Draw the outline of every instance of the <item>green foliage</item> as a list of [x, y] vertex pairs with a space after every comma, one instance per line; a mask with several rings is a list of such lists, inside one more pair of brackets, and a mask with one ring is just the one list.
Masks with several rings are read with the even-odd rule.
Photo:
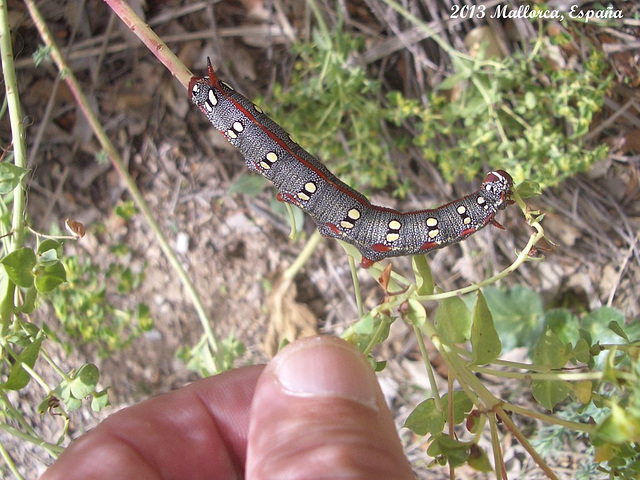
[[[587, 442], [594, 463], [583, 462], [579, 470], [585, 479], [589, 472], [606, 472], [612, 478], [633, 478], [640, 462], [640, 365], [639, 358], [640, 321], [628, 324], [621, 312], [607, 306], [590, 312], [578, 314], [567, 309], [546, 309], [539, 294], [523, 286], [515, 286], [509, 289], [467, 287], [456, 292], [443, 292], [435, 285], [428, 264], [416, 256], [412, 261], [414, 281], [376, 266], [369, 270], [386, 292], [385, 300], [362, 317], [344, 332], [343, 338], [357, 345], [377, 369], [382, 363], [370, 356], [371, 348], [386, 338], [397, 315], [431, 341], [441, 354], [450, 374], [462, 388], [441, 394], [435, 381], [431, 382], [432, 391], [408, 416], [403, 426], [424, 437], [434, 463], [453, 468], [465, 464], [479, 471], [492, 470], [488, 455], [476, 442], [488, 424], [494, 425], [508, 417], [507, 410], [539, 420], [541, 409], [547, 411], [542, 420], [552, 426], [538, 432], [538, 440], [533, 440], [541, 455], [550, 454], [567, 443]], [[519, 379], [522, 388], [530, 391], [538, 405], [536, 409], [515, 406], [489, 392], [476, 375], [484, 377]], [[531, 361], [526, 363], [498, 359], [499, 355], [519, 347], [528, 349]], [[417, 335], [425, 366], [430, 367], [421, 335]], [[493, 450], [501, 450], [497, 429], [492, 429]], [[524, 438], [514, 423], [505, 427], [517, 437]], [[439, 303], [434, 313], [423, 306], [434, 299]], [[448, 436], [449, 423], [455, 426], [456, 437]], [[476, 293], [461, 299], [463, 291]], [[448, 399], [451, 394], [455, 400], [449, 409]], [[493, 279], [506, 275], [510, 267]], [[537, 462], [545, 467], [541, 457]]]
[[[124, 310], [114, 307], [113, 302], [108, 300], [110, 295], [115, 295], [114, 289], [119, 295], [128, 295], [134, 293], [144, 278], [143, 272], [136, 273], [129, 267], [119, 263], [111, 263], [106, 271], [87, 260], [74, 256], [69, 256], [63, 260], [68, 282], [53, 293], [47, 296], [65, 332], [75, 342], [63, 344], [69, 352], [78, 340], [86, 344], [96, 345], [99, 355], [105, 356], [128, 345], [145, 331], [151, 330], [153, 324], [148, 305], [139, 302], [133, 309]], [[61, 342], [61, 336], [54, 334], [53, 338]]]
[[[425, 158], [437, 164], [445, 179], [452, 182], [459, 174], [469, 179], [481, 176], [485, 165], [507, 170], [518, 183], [526, 179], [539, 183], [543, 187], [554, 186], [575, 173], [584, 171], [591, 165], [607, 155], [607, 147], [603, 145], [591, 149], [583, 139], [595, 115], [601, 108], [612, 78], [604, 73], [607, 65], [602, 54], [594, 49], [583, 69], [559, 68], [544, 56], [530, 57], [517, 53], [501, 61], [484, 62], [456, 59], [458, 72], [440, 85], [440, 91], [429, 92], [428, 104], [425, 108], [416, 100], [404, 98], [399, 92], [388, 93], [389, 111], [395, 113], [395, 123], [409, 122], [419, 130], [413, 142], [421, 148]], [[442, 90], [452, 88], [460, 95], [450, 100], [442, 94]]]
[[203, 335], [198, 343], [192, 347], [186, 346], [180, 347], [176, 353], [176, 357], [185, 363], [188, 369], [198, 373], [202, 377], [210, 376], [233, 368], [237, 359], [245, 353], [246, 349], [245, 345], [236, 339], [234, 334], [231, 334], [221, 342], [219, 350], [221, 358], [216, 359], [209, 343], [207, 335]]
[[286, 89], [279, 85], [274, 88], [270, 114], [276, 121], [286, 127], [294, 139], [319, 158], [342, 180], [356, 188], [378, 189], [393, 185], [397, 186], [395, 194], [405, 196], [408, 186], [399, 181], [395, 165], [390, 156], [390, 148], [383, 134], [382, 123], [392, 118], [390, 111], [379, 107], [380, 83], [369, 78], [364, 70], [350, 62], [351, 55], [362, 47], [362, 41], [338, 29], [330, 35], [315, 31], [311, 43], [298, 44], [294, 47], [298, 56], [290, 82]]
[[477, 365], [487, 364], [495, 360], [501, 352], [502, 346], [500, 339], [495, 328], [492, 316], [482, 292], [478, 289], [476, 300], [473, 311], [473, 315], [471, 332], [472, 362]]

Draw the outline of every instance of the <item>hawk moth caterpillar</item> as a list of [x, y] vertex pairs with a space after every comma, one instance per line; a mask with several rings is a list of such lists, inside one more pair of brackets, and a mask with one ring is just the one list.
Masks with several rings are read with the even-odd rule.
[[208, 58], [208, 77], [192, 77], [189, 86], [189, 94], [193, 103], [198, 106], [212, 124], [243, 155], [247, 167], [269, 179], [278, 190], [278, 199], [297, 206], [312, 216], [322, 236], [337, 238], [355, 246], [362, 254], [361, 266], [365, 268], [387, 257], [426, 253], [462, 240], [490, 223], [501, 226], [493, 219], [497, 212], [509, 205], [513, 182], [511, 176], [503, 170], [489, 171], [477, 191], [434, 209], [403, 212], [371, 204], [367, 198], [334, 176], [321, 162], [298, 145], [285, 130], [271, 119], [256, 105], [217, 77]]

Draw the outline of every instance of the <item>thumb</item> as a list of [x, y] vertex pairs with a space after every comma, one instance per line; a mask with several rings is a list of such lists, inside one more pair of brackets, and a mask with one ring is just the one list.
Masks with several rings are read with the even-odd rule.
[[281, 351], [264, 370], [257, 385], [252, 405], [249, 431], [246, 474], [247, 480], [346, 479], [392, 479], [402, 480], [415, 478], [404, 454], [392, 417], [379, 387], [374, 373], [361, 353], [351, 345], [334, 337], [312, 337], [295, 342]]

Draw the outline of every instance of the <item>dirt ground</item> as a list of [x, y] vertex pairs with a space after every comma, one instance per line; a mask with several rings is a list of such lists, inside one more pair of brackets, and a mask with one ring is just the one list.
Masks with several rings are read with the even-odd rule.
[[[287, 222], [271, 212], [274, 189], [269, 187], [256, 197], [228, 193], [229, 186], [245, 173], [244, 161], [191, 104], [185, 91], [156, 60], [111, 14], [103, 1], [94, 0], [79, 10], [79, 2], [43, 2], [41, 7], [59, 44], [67, 45], [77, 17], [90, 19], [80, 23], [70, 52], [71, 66], [144, 196], [194, 284], [219, 338], [233, 334], [248, 347], [239, 365], [268, 360], [267, 332], [280, 334], [286, 330], [339, 334], [358, 317], [346, 254], [335, 241], [323, 240], [295, 279], [296, 301], [309, 307], [301, 325], [274, 325], [267, 308], [269, 291], [296, 258], [315, 227], [307, 218], [301, 240], [289, 241]], [[175, 389], [199, 377], [175, 357], [179, 347], [196, 345], [203, 329], [179, 279], [167, 261], [143, 216], [137, 212], [127, 221], [114, 214], [115, 206], [130, 199], [122, 180], [109, 164], [95, 159], [100, 149], [63, 81], [52, 96], [56, 73], [51, 63], [35, 67], [30, 56], [40, 43], [21, 3], [9, 2], [14, 16], [16, 52], [29, 147], [33, 153], [28, 209], [32, 227], [42, 233], [62, 228], [67, 217], [84, 223], [88, 234], [80, 242], [67, 242], [66, 250], [106, 268], [117, 260], [145, 277], [129, 296], [109, 290], [105, 299], [119, 309], [134, 308], [139, 301], [149, 305], [155, 326], [126, 348], [102, 359], [91, 345], [76, 345], [71, 355], [51, 344], [52, 352], [65, 369], [90, 361], [99, 365], [102, 386], [110, 386], [112, 407], [94, 417], [83, 411], [72, 415], [71, 434], [87, 429], [106, 414], [148, 397]], [[531, 205], [548, 212], [543, 223], [553, 244], [546, 261], [524, 265], [504, 285], [524, 284], [541, 293], [549, 303], [566, 297], [578, 298], [588, 310], [610, 303], [632, 319], [640, 314], [637, 288], [640, 278], [640, 193], [638, 178], [638, 96], [618, 81], [598, 120], [605, 127], [593, 134], [593, 143], [610, 142], [613, 151], [606, 161], [546, 192]], [[146, 2], [145, 19], [193, 72], [204, 73], [206, 55], [212, 56], [233, 77], [236, 88], [251, 98], [261, 94], [268, 99], [275, 79], [282, 83], [293, 60], [291, 41], [308, 38], [312, 16], [304, 1], [268, 1]], [[530, 233], [518, 212], [507, 210], [499, 218], [506, 231], [486, 229], [464, 242], [431, 254], [430, 265], [442, 289], [460, 287], [507, 266]], [[379, 356], [390, 362], [380, 379], [401, 425], [418, 397], [416, 387], [428, 384], [415, 359], [417, 348], [410, 329], [398, 322]], [[423, 183], [400, 208], [409, 209], [441, 204], [477, 187], [465, 181], [448, 186], [433, 167], [421, 162], [418, 174]], [[349, 27], [369, 33], [372, 46], [389, 34], [368, 11], [376, 1], [355, 0], [337, 3], [349, 13]], [[526, 471], [528, 478], [543, 478], [519, 448], [504, 445], [511, 479]], [[401, 432], [420, 475], [427, 479], [421, 442], [405, 430]], [[557, 466], [560, 478], [571, 478], [572, 467], [582, 460], [579, 451], [557, 452]], [[359, 272], [367, 307], [376, 305], [384, 294], [369, 275]], [[43, 471], [35, 449], [20, 453], [25, 472]], [[57, 325], [51, 307], [44, 304], [34, 321]], [[410, 272], [410, 259], [393, 259], [394, 270]], [[519, 385], [506, 383], [489, 387], [517, 392]], [[373, 200], [393, 204], [386, 192], [378, 192]], [[459, 478], [485, 478], [462, 470]], [[127, 246], [123, 255], [114, 253], [114, 246]], [[319, 6], [335, 15], [328, 0]], [[0, 132], [6, 146], [7, 130], [3, 122]], [[53, 434], [59, 426], [55, 419], [49, 427]], [[387, 55], [402, 55], [407, 46]], [[449, 11], [434, 1], [442, 13]], [[608, 57], [615, 70], [616, 58]], [[50, 114], [44, 108], [52, 101]]]

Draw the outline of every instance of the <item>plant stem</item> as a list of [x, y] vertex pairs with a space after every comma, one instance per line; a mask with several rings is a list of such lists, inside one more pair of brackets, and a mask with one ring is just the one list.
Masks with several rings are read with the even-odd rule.
[[529, 454], [543, 471], [553, 480], [559, 480], [557, 476], [537, 452], [522, 433], [516, 426], [511, 419], [502, 408], [497, 408], [495, 411], [498, 416], [506, 426], [514, 435]]
[[473, 366], [471, 368], [474, 372], [505, 378], [529, 379], [538, 380], [556, 380], [573, 381], [596, 380], [601, 380], [603, 376], [603, 372], [591, 372], [563, 373], [562, 371], [544, 372], [535, 373], [529, 372], [516, 372], [497, 370], [492, 368]]
[[[58, 68], [63, 75], [69, 88], [112, 164], [124, 182], [136, 205], [153, 231], [157, 242], [171, 265], [178, 275], [193, 304], [215, 358], [216, 367], [220, 369], [224, 363], [222, 357], [223, 353], [213, 332], [204, 307], [187, 273], [174, 252], [134, 181], [129, 174], [116, 149], [109, 139], [91, 108], [74, 74], [68, 67], [47, 25], [35, 4], [34, 0], [25, 0], [26, 5], [43, 41], [51, 48], [51, 55]], [[155, 52], [158, 57], [161, 48]], [[130, 26], [139, 24], [134, 21]]]
[[[6, 0], [0, 0], [0, 50], [5, 88], [10, 120], [15, 167], [26, 168], [26, 147], [20, 100], [18, 93], [17, 82], [8, 16], [8, 8]], [[25, 194], [23, 178], [13, 190], [12, 235], [12, 240], [9, 247], [9, 253], [22, 247], [24, 239], [24, 224]], [[4, 336], [11, 323], [14, 308], [17, 303], [15, 283], [8, 279], [5, 292], [0, 292], [1, 298], [0, 317], [1, 315], [0, 335]]]
[[[424, 365], [428, 375], [429, 382], [431, 387], [432, 397], [435, 401], [436, 407], [439, 412], [443, 411], [442, 401], [439, 392], [432, 366], [428, 358], [428, 354], [421, 330], [418, 326], [412, 325], [416, 339], [417, 339]], [[449, 404], [453, 406], [452, 397], [452, 389], [449, 389]], [[449, 425], [452, 425], [451, 421]]]
[[562, 426], [569, 429], [587, 433], [591, 433], [593, 430], [593, 426], [577, 422], [575, 422], [556, 417], [532, 410], [531, 410], [509, 403], [504, 402], [501, 407], [505, 410], [510, 411], [526, 416], [538, 419], [546, 423]]
[[505, 465], [499, 438], [495, 412], [491, 412], [488, 414], [492, 443], [492, 448], [494, 456], [494, 471], [496, 474], [496, 480], [501, 480], [507, 478]]
[[282, 276], [283, 280], [292, 281], [299, 271], [306, 263], [315, 250], [322, 239], [320, 233], [316, 230], [311, 236], [291, 266], [289, 266]]
[[[149, 51], [155, 55], [158, 59], [174, 76], [186, 89], [190, 81], [193, 76], [192, 71], [188, 70], [175, 54], [170, 50], [161, 38], [157, 36], [149, 26], [141, 19], [137, 15], [125, 1], [119, 0], [104, 0], [113, 11], [127, 26], [147, 47]], [[28, 0], [31, 4], [33, 0]]]
[[357, 268], [355, 264], [355, 260], [352, 255], [348, 255], [348, 259], [351, 272], [352, 280], [354, 288], [354, 294], [355, 294], [358, 313], [358, 318], [361, 319], [364, 315], [364, 311], [358, 276], [357, 273]]

